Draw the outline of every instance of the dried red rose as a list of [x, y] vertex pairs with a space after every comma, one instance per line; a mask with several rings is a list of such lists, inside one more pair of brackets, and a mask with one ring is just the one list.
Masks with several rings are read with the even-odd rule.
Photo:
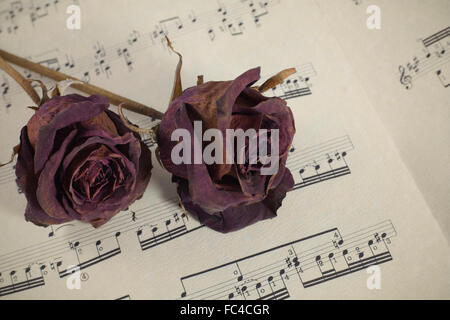
[[107, 99], [98, 95], [87, 97], [74, 94], [63, 96], [58, 96], [49, 100], [40, 107], [21, 131], [21, 140], [16, 167], [17, 183], [24, 193], [28, 201], [25, 213], [25, 219], [41, 226], [64, 223], [75, 219], [89, 222], [95, 227], [99, 227], [120, 211], [142, 196], [151, 176], [151, 153], [141, 140], [138, 134], [132, 132], [123, 125], [118, 115], [108, 110], [109, 104]]
[[[171, 103], [161, 122], [157, 135], [161, 161], [165, 168], [173, 174], [173, 181], [178, 184], [178, 194], [185, 209], [197, 215], [200, 221], [210, 228], [225, 233], [243, 228], [260, 220], [274, 217], [286, 194], [294, 185], [291, 173], [285, 166], [289, 150], [295, 131], [294, 119], [291, 111], [283, 99], [266, 97], [250, 86], [260, 78], [260, 67], [246, 72], [233, 81], [209, 82], [187, 89]], [[179, 141], [172, 141], [172, 133], [177, 129], [186, 129], [192, 138], [192, 146], [195, 138], [193, 122], [198, 120], [202, 121], [203, 133], [210, 128], [220, 129], [225, 138], [227, 129], [279, 129], [279, 167], [277, 173], [270, 175], [261, 175], [261, 166], [247, 163], [241, 164], [207, 164], [202, 160], [200, 164], [174, 163], [171, 157], [172, 151]]]

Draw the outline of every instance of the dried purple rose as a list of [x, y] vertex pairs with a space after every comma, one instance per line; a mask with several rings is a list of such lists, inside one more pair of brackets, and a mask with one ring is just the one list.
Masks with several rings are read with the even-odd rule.
[[124, 126], [118, 115], [108, 110], [109, 104], [107, 99], [98, 95], [87, 97], [73, 94], [64, 96], [58, 96], [49, 100], [40, 107], [21, 131], [21, 140], [16, 167], [17, 183], [24, 193], [28, 201], [25, 214], [26, 220], [41, 226], [64, 223], [75, 219], [91, 223], [95, 227], [99, 227], [120, 211], [126, 208], [137, 199], [141, 197], [148, 184], [151, 174], [151, 153], [141, 140], [139, 135], [134, 133]]
[[[282, 99], [265, 97], [257, 90], [250, 86], [260, 78], [260, 67], [246, 72], [233, 81], [209, 82], [187, 89], [171, 103], [161, 122], [157, 135], [161, 161], [165, 168], [173, 174], [173, 181], [178, 184], [178, 194], [185, 209], [197, 215], [200, 221], [210, 228], [224, 233], [241, 229], [260, 220], [276, 217], [276, 213], [288, 191], [294, 186], [293, 177], [285, 165], [295, 131], [294, 119], [290, 109]], [[279, 169], [274, 175], [261, 175], [261, 165], [243, 164], [207, 164], [202, 160], [200, 164], [175, 164], [172, 160], [171, 154], [178, 141], [171, 141], [172, 133], [177, 129], [186, 129], [195, 140], [193, 123], [198, 120], [202, 121], [203, 133], [210, 128], [220, 129], [225, 138], [227, 129], [279, 129]]]

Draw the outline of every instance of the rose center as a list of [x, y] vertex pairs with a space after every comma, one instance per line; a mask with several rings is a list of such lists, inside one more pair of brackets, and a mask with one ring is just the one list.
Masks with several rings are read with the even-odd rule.
[[123, 165], [117, 159], [111, 158], [109, 159], [103, 159], [89, 160], [80, 168], [79, 173], [73, 181], [73, 188], [79, 193], [91, 201], [100, 199], [114, 191], [121, 186], [122, 186], [125, 179], [123, 172]]

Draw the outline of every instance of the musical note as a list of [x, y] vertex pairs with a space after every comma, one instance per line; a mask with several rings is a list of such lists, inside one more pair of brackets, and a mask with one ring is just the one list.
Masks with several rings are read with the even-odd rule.
[[312, 93], [312, 83], [311, 79], [317, 76], [316, 72], [313, 65], [310, 63], [295, 66], [297, 72], [286, 79], [280, 84], [264, 94], [271, 96], [276, 96], [285, 100], [311, 95]]
[[[246, 16], [255, 16], [259, 19], [268, 13], [268, 8], [279, 1], [268, 0], [263, 2], [255, 2], [254, 7], [258, 9], [254, 12], [248, 12], [248, 1], [239, 1], [230, 6], [230, 9], [222, 5], [212, 14], [208, 11], [196, 13], [190, 12], [186, 17], [176, 16], [160, 20], [154, 28], [146, 33], [132, 30], [123, 42], [114, 44], [104, 45], [98, 41], [92, 44], [94, 51], [94, 55], [75, 57], [66, 53], [62, 53], [57, 50], [49, 50], [53, 55], [43, 60], [40, 56], [26, 57], [30, 60], [44, 64], [54, 69], [76, 77], [86, 82], [92, 82], [94, 77], [104, 77], [109, 80], [114, 78], [112, 72], [117, 66], [112, 64], [120, 59], [128, 72], [134, 71], [133, 67], [135, 63], [133, 56], [138, 52], [151, 49], [155, 44], [165, 46], [164, 35], [170, 34], [171, 39], [201, 30], [205, 30], [209, 39], [214, 42], [220, 33], [226, 33], [232, 36], [243, 35], [246, 23]], [[19, 7], [15, 8], [14, 15], [18, 14], [31, 16], [34, 24], [38, 20], [48, 16], [53, 10], [45, 3], [34, 2], [32, 5], [23, 7], [23, 12], [18, 12]], [[24, 94], [22, 89], [16, 83], [11, 83], [6, 92], [2, 95], [5, 107], [10, 108], [13, 104], [11, 97]], [[305, 84], [304, 88], [295, 88], [293, 92], [288, 92], [286, 98], [292, 98], [310, 94], [310, 90]], [[50, 86], [53, 82], [27, 71], [23, 71], [27, 79], [42, 79], [45, 85]], [[149, 36], [152, 41], [141, 41]], [[307, 83], [304, 81], [296, 80], [300, 83]], [[75, 0], [64, 0], [70, 2]], [[280, 91], [280, 95], [285, 94]]]
[[290, 171], [294, 173], [294, 177], [295, 181], [294, 190], [296, 190], [318, 183], [344, 176], [350, 174], [351, 172], [346, 160], [347, 153], [355, 148], [347, 135], [339, 138], [332, 139], [321, 144], [301, 150], [291, 149], [291, 154], [286, 164]]
[[444, 88], [450, 87], [449, 86], [448, 78], [444, 74], [448, 73], [450, 58], [450, 43], [447, 39], [450, 35], [450, 27], [448, 27], [422, 40], [424, 54], [420, 56], [414, 56], [412, 61], [405, 63], [406, 67], [402, 65], [399, 66], [400, 79], [400, 83], [408, 90], [412, 88], [412, 83], [418, 79], [430, 73], [433, 73], [437, 75]]
[[[188, 299], [233, 299], [240, 298], [249, 300], [268, 299], [286, 299], [290, 297], [289, 286], [296, 286], [300, 283], [305, 289], [361, 270], [370, 265], [383, 263], [392, 260], [387, 241], [397, 234], [391, 222], [385, 221], [370, 227], [342, 236], [337, 228], [328, 230], [284, 244], [226, 263], [179, 278], [183, 289], [181, 297]], [[383, 242], [374, 245], [374, 232], [382, 233]], [[345, 249], [335, 245], [334, 241]]]
[[44, 286], [45, 284], [44, 276], [46, 273], [45, 268], [47, 267], [44, 265], [29, 265], [22, 270], [24, 271], [13, 270], [9, 272], [9, 284], [6, 280], [2, 275], [0, 272], [0, 297], [35, 288]]
[[[120, 232], [116, 232], [113, 237], [95, 241], [95, 247], [96, 253], [94, 257], [89, 256], [88, 250], [89, 245], [88, 244], [83, 247], [81, 246], [79, 241], [70, 244], [71, 248], [75, 251], [77, 260], [77, 264], [73, 267], [60, 270], [62, 263], [57, 263], [57, 271], [60, 278], [64, 278], [74, 272], [75, 268], [77, 268], [80, 270], [93, 266], [103, 261], [111, 258], [121, 253], [121, 248], [118, 239], [120, 235]], [[108, 251], [104, 250], [108, 246], [110, 247]], [[87, 258], [83, 259], [84, 256], [88, 256]], [[84, 249], [87, 249], [85, 254]]]
[[411, 89], [412, 85], [412, 78], [411, 76], [406, 74], [406, 70], [405, 67], [401, 66], [399, 66], [400, 78], [400, 83], [405, 86], [406, 89]]
[[178, 207], [174, 208], [172, 204], [160, 207], [158, 205], [156, 214], [162, 214], [162, 219], [153, 224], [144, 226], [140, 228], [137, 234], [141, 250], [146, 250], [162, 244], [199, 229], [203, 225], [191, 226], [186, 223], [186, 218], [183, 213], [180, 217], [178, 214]]

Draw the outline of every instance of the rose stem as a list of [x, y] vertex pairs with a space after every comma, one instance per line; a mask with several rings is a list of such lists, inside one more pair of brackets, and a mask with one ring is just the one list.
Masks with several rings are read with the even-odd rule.
[[[110, 103], [117, 106], [122, 103], [123, 103], [122, 107], [131, 111], [157, 119], [162, 119], [163, 113], [138, 102], [129, 99], [113, 93], [88, 83], [83, 82], [71, 76], [62, 73], [39, 64], [17, 56], [0, 49], [0, 55], [4, 60], [39, 74], [56, 81], [62, 81], [68, 79], [82, 82], [72, 84], [72, 87], [88, 94], [99, 94], [109, 99]], [[37, 101], [40, 101], [39, 97]], [[27, 89], [24, 88], [28, 92]]]
[[28, 81], [16, 70], [7, 63], [0, 55], [0, 68], [2, 69], [16, 81], [25, 91], [33, 101], [35, 104], [39, 105], [41, 100], [39, 96], [29, 81]]

